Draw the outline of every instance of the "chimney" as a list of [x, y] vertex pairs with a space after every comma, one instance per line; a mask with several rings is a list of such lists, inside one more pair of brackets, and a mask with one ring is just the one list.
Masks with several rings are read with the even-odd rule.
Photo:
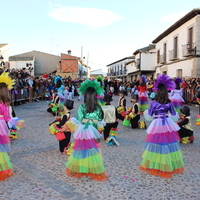
[[71, 55], [71, 50], [68, 50], [68, 54]]

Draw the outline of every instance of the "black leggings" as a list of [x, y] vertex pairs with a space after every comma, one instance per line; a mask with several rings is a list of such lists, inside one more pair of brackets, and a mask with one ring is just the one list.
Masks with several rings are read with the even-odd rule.
[[104, 128], [104, 132], [103, 130], [104, 135], [104, 139], [105, 141], [108, 136], [109, 138], [109, 135], [111, 128], [117, 128], [118, 124], [118, 122], [114, 122], [116, 123], [106, 123], [106, 126]]
[[182, 128], [178, 131], [179, 135], [180, 138], [192, 136], [193, 135], [193, 131], [190, 130], [183, 127], [180, 127]]
[[71, 132], [64, 132], [66, 138], [63, 140], [59, 141], [59, 146], [60, 152], [63, 152], [65, 147], [67, 147], [70, 141], [71, 137]]
[[137, 128], [138, 128], [138, 122], [140, 119], [140, 115], [136, 115], [136, 117], [130, 120], [131, 126], [132, 129]]

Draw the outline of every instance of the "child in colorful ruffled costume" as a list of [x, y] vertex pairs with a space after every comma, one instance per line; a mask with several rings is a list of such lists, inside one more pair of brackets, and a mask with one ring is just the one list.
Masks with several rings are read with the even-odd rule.
[[100, 150], [101, 145], [100, 143], [100, 139], [103, 135], [99, 133], [98, 129], [98, 122], [102, 121], [103, 115], [102, 109], [97, 102], [97, 95], [102, 95], [102, 88], [100, 87], [100, 83], [96, 80], [91, 80], [93, 81], [87, 79], [80, 84], [79, 91], [80, 95], [84, 95], [84, 104], [80, 105], [78, 109], [77, 115], [76, 119], [78, 120], [80, 124], [74, 134], [75, 143], [73, 153], [69, 156], [68, 161], [66, 164], [66, 172], [68, 176], [79, 178], [85, 176], [92, 178], [94, 180], [100, 181], [104, 181], [108, 179], [107, 175], [106, 175], [102, 156]]
[[197, 115], [196, 124], [198, 126], [200, 126], [200, 92], [198, 92], [196, 96], [196, 100], [199, 106], [199, 114]]
[[58, 94], [57, 89], [54, 89], [52, 102], [50, 102], [48, 106], [50, 107], [47, 110], [47, 112], [51, 113], [54, 116], [62, 116], [64, 113], [64, 108], [63, 99], [61, 103], [61, 99], [59, 95]]
[[58, 113], [57, 111], [58, 116], [62, 116], [64, 113], [64, 104], [65, 100], [64, 93], [65, 87], [63, 83], [63, 81], [61, 77], [57, 76], [56, 78], [55, 76], [54, 83], [55, 85], [54, 86], [57, 90], [57, 94], [59, 97], [59, 104]]
[[0, 76], [0, 181], [4, 180], [14, 175], [12, 168], [13, 167], [7, 152], [11, 151], [9, 150], [10, 144], [10, 139], [9, 137], [10, 133], [9, 128], [11, 128], [14, 126], [18, 125], [16, 122], [20, 120], [17, 118], [11, 118], [9, 113], [10, 99], [9, 95], [8, 90], [12, 89], [13, 83], [14, 85], [14, 80], [12, 80], [6, 72], [3, 72]]
[[138, 102], [140, 105], [140, 112], [142, 113], [146, 110], [148, 109], [148, 91], [146, 83], [147, 82], [146, 77], [147, 76], [142, 75], [140, 81], [140, 85], [138, 86], [138, 90], [139, 94], [138, 92], [139, 97]]
[[117, 117], [118, 119], [118, 114], [116, 109], [115, 106], [111, 105], [110, 102], [112, 101], [112, 97], [108, 94], [105, 94], [103, 101], [106, 103], [103, 107], [102, 105], [103, 114], [104, 118], [102, 119], [105, 121], [106, 125], [103, 130], [104, 140], [106, 141], [107, 145], [115, 145], [119, 146], [119, 143], [116, 138], [117, 134], [117, 128], [118, 124]]
[[190, 108], [188, 106], [184, 106], [184, 107], [180, 109], [181, 114], [182, 114], [180, 118], [182, 119], [177, 123], [180, 127], [180, 130], [178, 131], [180, 138], [180, 142], [184, 144], [191, 143], [193, 143], [194, 139], [193, 130], [190, 114]]
[[179, 142], [180, 138], [178, 133], [179, 127], [173, 120], [178, 120], [178, 114], [176, 113], [172, 104], [168, 97], [168, 90], [173, 90], [175, 85], [173, 81], [168, 76], [164, 75], [160, 75], [157, 79], [154, 84], [154, 89], [157, 93], [155, 99], [151, 104], [149, 109], [143, 113], [146, 120], [153, 120], [147, 130], [147, 134], [145, 150], [142, 156], [142, 161], [140, 167], [141, 170], [153, 175], [158, 176], [165, 178], [171, 178], [173, 174], [178, 174], [183, 173], [184, 169], [184, 162], [182, 157], [182, 153], [180, 149], [180, 144]]
[[[68, 125], [67, 127], [67, 122], [68, 122], [71, 116], [70, 110], [74, 108], [73, 107], [74, 101], [70, 100], [66, 100], [66, 102], [64, 104], [64, 114], [58, 119], [54, 122], [50, 124], [49, 130], [51, 134], [54, 134], [59, 141], [59, 149], [61, 153], [66, 153], [67, 147], [69, 145], [71, 137], [71, 131], [75, 131], [71, 129]], [[65, 128], [62, 127], [65, 126]]]
[[174, 82], [175, 82], [176, 85], [175, 90], [172, 90], [170, 96], [171, 94], [170, 99], [171, 101], [173, 106], [174, 106], [176, 113], [177, 111], [180, 115], [181, 114], [180, 110], [183, 106], [184, 100], [182, 96], [183, 94], [182, 88], [180, 87], [180, 83], [182, 83], [182, 79], [180, 78], [176, 78]]
[[118, 104], [117, 111], [119, 115], [119, 119], [122, 120], [124, 120], [124, 118], [126, 114], [126, 100], [124, 94], [126, 93], [122, 90], [123, 91], [119, 91], [119, 99]]
[[98, 95], [97, 98], [97, 100], [100, 106], [106, 105], [105, 104], [104, 100], [103, 102], [104, 94], [104, 90], [103, 81], [103, 77], [101, 76], [97, 76], [96, 79], [100, 84], [100, 87], [102, 87], [102, 92], [103, 90], [102, 95]]
[[140, 108], [138, 102], [137, 104], [138, 99], [138, 95], [132, 95], [131, 97], [131, 101], [133, 104], [133, 105], [130, 111], [129, 112], [130, 122], [132, 130], [133, 129], [138, 128], [138, 123], [140, 119]]

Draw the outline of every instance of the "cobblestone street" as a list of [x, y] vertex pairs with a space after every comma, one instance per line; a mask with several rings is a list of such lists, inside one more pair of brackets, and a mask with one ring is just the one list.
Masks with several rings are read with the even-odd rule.
[[[19, 132], [19, 138], [12, 141], [10, 157], [14, 167], [15, 176], [0, 183], [0, 200], [30, 200], [34, 199], [41, 200], [62, 200], [66, 199], [75, 200], [124, 200], [128, 199], [143, 200], [200, 200], [200, 161], [199, 157], [200, 147], [200, 134], [199, 127], [195, 125], [195, 120], [199, 110], [196, 106], [191, 106], [191, 115], [193, 120], [194, 134], [195, 139], [193, 144], [181, 144], [185, 165], [185, 172], [180, 175], [174, 175], [172, 179], [164, 179], [147, 174], [138, 169], [141, 161], [141, 157], [145, 143], [146, 132], [145, 129], [138, 129], [134, 130], [128, 127], [121, 126], [122, 122], [119, 123], [119, 133], [117, 138], [121, 146], [107, 146], [102, 139], [102, 151], [109, 180], [105, 182], [96, 182], [86, 178], [77, 179], [69, 177], [65, 174], [65, 166], [68, 156], [60, 153], [58, 143], [55, 136], [49, 134], [48, 129], [48, 124], [54, 120], [53, 116], [46, 112], [48, 104], [46, 101], [41, 101], [22, 105], [14, 108], [17, 115], [20, 119], [24, 119], [26, 127]], [[75, 116], [78, 107], [82, 102], [75, 97], [75, 109], [72, 110], [72, 116]], [[114, 96], [112, 104], [117, 106], [118, 96]], [[126, 97], [128, 104], [130, 108], [130, 97]], [[73, 142], [73, 134], [71, 140]], [[140, 119], [143, 120], [143, 115]]]

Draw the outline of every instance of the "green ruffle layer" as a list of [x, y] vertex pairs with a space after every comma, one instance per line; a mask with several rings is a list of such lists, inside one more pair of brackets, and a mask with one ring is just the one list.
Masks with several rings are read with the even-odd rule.
[[13, 167], [11, 161], [10, 163], [10, 159], [7, 153], [8, 152], [0, 152], [0, 171], [5, 171], [12, 168]]
[[68, 162], [66, 163], [66, 167], [72, 171], [76, 173], [86, 173], [101, 174], [106, 171], [103, 163], [103, 159], [100, 153], [98, 153], [92, 156], [88, 157], [87, 157], [83, 159], [77, 159], [73, 157], [73, 153], [68, 159]]
[[181, 150], [179, 150], [179, 151], [167, 154], [163, 154], [153, 153], [145, 150], [142, 156], [143, 159], [141, 163], [141, 166], [145, 168], [152, 169], [156, 169], [165, 172], [172, 172], [176, 169], [182, 168], [184, 166], [184, 162], [182, 156]]

